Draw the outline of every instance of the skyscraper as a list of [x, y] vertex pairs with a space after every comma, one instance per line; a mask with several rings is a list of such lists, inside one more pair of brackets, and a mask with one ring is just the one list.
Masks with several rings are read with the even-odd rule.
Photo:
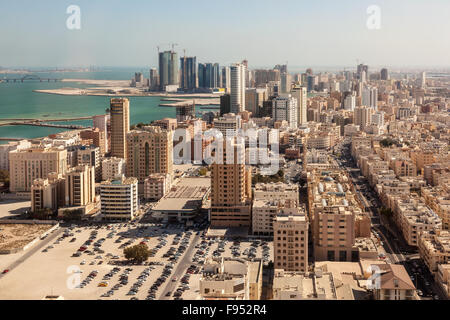
[[126, 98], [114, 98], [110, 100], [111, 128], [111, 156], [119, 158], [126, 159], [127, 149], [127, 145], [126, 136], [129, 131], [130, 124], [129, 115], [129, 100]]
[[159, 53], [159, 63], [160, 85], [160, 90], [164, 92], [166, 85], [179, 85], [179, 78], [178, 73], [179, 69], [178, 62], [178, 54], [173, 51], [167, 51]]
[[300, 86], [295, 86], [291, 91], [292, 96], [296, 98], [297, 100], [297, 105], [298, 109], [297, 114], [297, 125], [302, 126], [300, 125], [305, 125], [307, 122], [307, 91], [306, 87]]
[[196, 57], [183, 57], [180, 59], [181, 71], [181, 88], [186, 91], [190, 91], [194, 90], [197, 86], [197, 66]]
[[291, 89], [291, 82], [292, 82], [290, 73], [285, 72], [283, 73], [281, 73], [281, 88], [280, 93], [289, 93]]
[[283, 94], [273, 100], [272, 117], [274, 121], [284, 121], [282, 120], [288, 121], [291, 128], [297, 128], [298, 112], [297, 99], [290, 94]]
[[382, 70], [381, 68], [380, 75], [381, 80], [389, 80], [389, 76], [388, 69], [384, 68]]
[[245, 111], [245, 78], [246, 70], [245, 65], [238, 63], [234, 64], [230, 67], [231, 73], [231, 112], [236, 114], [242, 111]]
[[231, 86], [231, 80], [230, 67], [226, 66], [222, 68], [222, 82], [221, 87], [226, 89], [227, 93], [229, 93]]
[[159, 88], [159, 75], [157, 69], [153, 68], [151, 70], [150, 68], [149, 79], [149, 89], [152, 91], [158, 90]]
[[365, 106], [372, 107], [376, 112], [378, 108], [378, 106], [377, 108], [378, 98], [378, 89], [375, 87], [364, 87], [362, 91], [362, 105]]

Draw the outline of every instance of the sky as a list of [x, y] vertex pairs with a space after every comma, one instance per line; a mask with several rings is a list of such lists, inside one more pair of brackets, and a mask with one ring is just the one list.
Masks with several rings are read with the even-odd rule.
[[[170, 48], [169, 43], [176, 43], [175, 49], [181, 57], [185, 49], [188, 56], [196, 56], [198, 62], [216, 62], [225, 65], [247, 59], [250, 67], [265, 67], [288, 63], [289, 66], [356, 66], [357, 62], [363, 62], [372, 66], [418, 67], [423, 66], [450, 67], [450, 0], [227, 0], [65, 0], [0, 0], [0, 67], [52, 67], [97, 66], [157, 66], [157, 45], [164, 51]], [[70, 15], [65, 12], [70, 5], [78, 5], [81, 11], [81, 30], [69, 30], [65, 24]], [[366, 11], [372, 4], [380, 8], [379, 21]], [[368, 29], [367, 20], [379, 22], [380, 29]]]

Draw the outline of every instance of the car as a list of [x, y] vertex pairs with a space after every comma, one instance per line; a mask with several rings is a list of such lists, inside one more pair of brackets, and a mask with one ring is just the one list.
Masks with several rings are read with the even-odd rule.
[[9, 272], [11, 270], [7, 269], [4, 269], [6, 270], [3, 270], [2, 274], [5, 274]]

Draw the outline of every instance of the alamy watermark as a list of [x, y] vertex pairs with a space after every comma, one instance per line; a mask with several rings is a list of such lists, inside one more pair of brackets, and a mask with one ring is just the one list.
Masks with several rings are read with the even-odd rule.
[[66, 22], [66, 27], [70, 30], [80, 30], [81, 28], [81, 10], [79, 6], [75, 5], [71, 5], [67, 7], [66, 12], [66, 13], [70, 15], [67, 19]]
[[173, 137], [175, 144], [173, 152], [173, 156], [174, 164], [205, 164], [209, 165], [214, 164], [242, 164], [260, 166], [260, 172], [264, 175], [273, 175], [278, 172], [280, 159], [279, 152], [279, 133], [277, 129], [257, 128], [232, 130], [228, 129], [225, 134], [216, 128], [211, 129], [203, 132], [199, 126], [195, 126], [193, 138], [187, 129], [179, 128], [175, 130]]
[[381, 29], [381, 8], [377, 5], [372, 5], [367, 8], [367, 14], [369, 15], [366, 24], [368, 29], [371, 30], [377, 30]]

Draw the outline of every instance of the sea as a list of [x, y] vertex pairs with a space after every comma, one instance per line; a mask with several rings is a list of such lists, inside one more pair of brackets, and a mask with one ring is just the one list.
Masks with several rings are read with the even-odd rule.
[[[32, 92], [35, 90], [56, 89], [69, 87], [74, 88], [86, 88], [91, 86], [74, 82], [43, 82], [31, 80], [32, 81], [0, 83], [0, 119], [23, 118], [30, 118], [49, 119], [83, 117], [104, 114], [109, 106], [110, 97], [90, 96], [71, 96]], [[130, 103], [130, 124], [146, 123], [167, 117], [175, 118], [175, 108], [165, 107], [160, 107], [161, 97], [129, 97]], [[41, 78], [72, 79], [117, 80], [131, 80], [135, 72], [144, 72], [138, 68], [104, 68], [86, 72], [31, 72]], [[61, 132], [68, 129], [28, 126], [0, 126], [0, 138], [38, 138]], [[66, 123], [92, 126], [92, 120], [77, 120], [79, 121], [58, 122], [58, 124]], [[0, 79], [9, 78], [22, 78], [24, 74], [0, 74]], [[198, 111], [208, 111], [206, 105], [204, 109]], [[0, 145], [8, 142], [0, 141]]]

